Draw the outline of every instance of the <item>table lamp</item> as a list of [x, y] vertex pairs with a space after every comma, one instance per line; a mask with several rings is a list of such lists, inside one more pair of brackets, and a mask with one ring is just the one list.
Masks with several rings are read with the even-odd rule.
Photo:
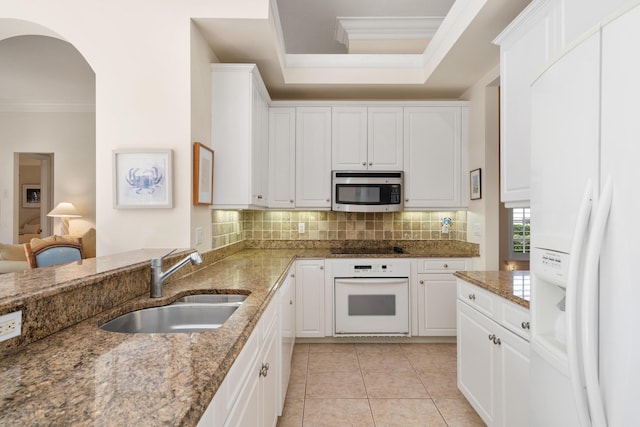
[[76, 208], [72, 203], [66, 202], [61, 202], [51, 211], [47, 215], [48, 217], [61, 218], [62, 224], [61, 235], [69, 235], [69, 218], [78, 218], [83, 216], [79, 214]]

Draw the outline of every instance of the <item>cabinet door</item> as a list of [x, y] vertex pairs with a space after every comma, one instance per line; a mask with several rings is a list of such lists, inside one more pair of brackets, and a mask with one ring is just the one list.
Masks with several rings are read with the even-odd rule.
[[367, 168], [370, 170], [403, 170], [403, 148], [404, 144], [403, 139], [403, 107], [368, 107], [368, 131]]
[[456, 301], [457, 297], [456, 278], [451, 274], [418, 274], [418, 292], [419, 300], [418, 304], [419, 333], [420, 336], [456, 336]]
[[296, 207], [311, 208], [331, 208], [331, 107], [297, 107], [296, 112]]
[[499, 334], [501, 341], [501, 384], [501, 401], [498, 405], [501, 409], [500, 417], [502, 426], [521, 426], [525, 427], [530, 424], [529, 409], [529, 376], [530, 366], [528, 342], [503, 328]]
[[296, 337], [325, 337], [324, 324], [324, 260], [297, 260], [296, 265]]
[[252, 116], [252, 181], [252, 204], [259, 206], [267, 206], [268, 202], [268, 163], [269, 159], [268, 150], [268, 106], [266, 101], [260, 92], [257, 88], [257, 84], [254, 83], [253, 95]]
[[501, 193], [501, 201], [508, 204], [518, 204], [528, 205], [530, 199], [531, 125], [531, 85], [534, 79], [543, 68], [548, 59], [550, 32], [548, 18], [544, 17], [518, 40], [501, 51], [501, 137], [500, 141]]
[[287, 274], [287, 276], [279, 291], [280, 310], [279, 314], [280, 324], [280, 332], [279, 367], [279, 393], [278, 414], [282, 415], [283, 406], [287, 391], [291, 370], [291, 366], [296, 333], [295, 324], [295, 319], [296, 315], [295, 308], [295, 268], [292, 267]]
[[463, 123], [464, 119], [462, 107], [411, 107], [404, 110], [405, 149], [404, 154], [405, 186], [405, 208], [442, 208], [462, 206], [462, 181], [461, 177], [463, 153]]
[[263, 346], [262, 366], [264, 374], [260, 377], [260, 413], [262, 417], [262, 424], [244, 424], [247, 425], [261, 425], [265, 427], [275, 427], [278, 416], [278, 382], [279, 376], [277, 354], [278, 356], [278, 326], [276, 321], [265, 335]]
[[269, 111], [269, 208], [295, 208], [295, 108], [273, 107]]
[[458, 387], [482, 419], [489, 425], [497, 425], [497, 406], [498, 402], [496, 398], [500, 384], [498, 364], [499, 350], [489, 337], [496, 333], [497, 325], [459, 300], [457, 304], [458, 320], [457, 359], [458, 367]]
[[260, 386], [259, 367], [255, 365], [255, 369], [251, 371], [250, 376], [247, 382], [238, 397], [233, 408], [230, 413], [224, 425], [226, 427], [260, 426], [263, 418], [260, 411], [261, 406], [260, 397]]
[[332, 107], [332, 170], [367, 170], [367, 107]]

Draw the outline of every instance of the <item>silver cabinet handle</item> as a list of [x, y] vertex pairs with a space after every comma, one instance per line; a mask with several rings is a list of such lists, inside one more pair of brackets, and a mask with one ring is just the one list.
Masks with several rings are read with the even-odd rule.
[[499, 346], [500, 344], [501, 346], [501, 342], [500, 338], [496, 338], [498, 339], [493, 341], [494, 343], [495, 344]]
[[269, 368], [270, 368], [269, 363], [263, 363], [261, 368], [259, 372], [259, 376], [266, 377], [267, 377]]
[[529, 330], [530, 328], [530, 322], [524, 322], [524, 320], [521, 324], [521, 328], [524, 329], [525, 329]]
[[420, 284], [424, 284], [424, 280], [420, 280], [419, 283]]
[[295, 276], [294, 272], [293, 274], [292, 272], [290, 275], [291, 278], [294, 278]]
[[488, 338], [490, 341], [495, 340], [496, 337], [495, 334], [490, 334], [488, 337]]
[[257, 198], [257, 199], [261, 199], [264, 197], [262, 195], [258, 195]]
[[490, 334], [488, 337], [488, 339], [494, 343], [496, 345], [501, 345], [501, 340], [494, 334]]
[[475, 294], [469, 294], [468, 297], [471, 300], [475, 300], [476, 298]]

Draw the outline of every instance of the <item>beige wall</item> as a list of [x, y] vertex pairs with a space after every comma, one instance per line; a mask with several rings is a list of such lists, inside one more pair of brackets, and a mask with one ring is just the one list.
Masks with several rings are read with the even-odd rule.
[[[231, 2], [224, 0], [186, 0], [162, 3], [160, 8], [156, 0], [111, 0], [62, 0], [54, 2], [43, 2], [39, 0], [23, 0], [4, 4], [0, 13], [0, 34], [4, 37], [29, 33], [55, 35], [73, 45], [85, 58], [96, 74], [96, 107], [95, 158], [100, 159], [96, 164], [96, 224], [99, 235], [97, 253], [103, 255], [140, 248], [165, 247], [189, 247], [192, 241], [192, 231], [197, 226], [208, 227], [210, 216], [199, 212], [192, 217], [191, 183], [192, 179], [192, 137], [202, 138], [200, 131], [192, 133], [192, 17], [250, 19], [268, 19], [268, 0], [239, 0]], [[113, 209], [112, 150], [125, 149], [171, 149], [173, 153], [173, 209]], [[197, 54], [197, 63], [204, 64], [207, 55]]]
[[467, 241], [480, 244], [480, 257], [473, 259], [473, 270], [497, 270], [499, 261], [499, 104], [498, 87], [496, 83], [499, 76], [499, 70], [497, 66], [464, 94], [463, 99], [470, 101], [469, 116], [469, 159], [468, 172], [481, 167], [482, 173], [482, 198], [478, 200], [470, 200], [467, 220], [468, 224]]
[[0, 146], [4, 155], [0, 155], [0, 242], [13, 242], [19, 224], [14, 223], [21, 197], [18, 186], [13, 184], [17, 181], [18, 171], [14, 169], [14, 152], [53, 153], [55, 158], [54, 171], [54, 185], [53, 204], [63, 201], [72, 202], [82, 214], [82, 218], [75, 219], [70, 223], [72, 232], [83, 231], [96, 225], [96, 190], [95, 117], [94, 113], [0, 112]]

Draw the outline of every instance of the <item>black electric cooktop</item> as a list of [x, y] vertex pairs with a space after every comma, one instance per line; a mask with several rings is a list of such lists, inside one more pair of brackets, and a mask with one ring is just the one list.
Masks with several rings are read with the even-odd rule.
[[355, 248], [335, 248], [331, 249], [331, 254], [341, 255], [339, 254], [348, 255], [375, 255], [379, 254], [383, 255], [396, 254], [400, 254], [405, 253], [403, 249], [399, 247], [385, 248], [377, 248], [357, 247]]

